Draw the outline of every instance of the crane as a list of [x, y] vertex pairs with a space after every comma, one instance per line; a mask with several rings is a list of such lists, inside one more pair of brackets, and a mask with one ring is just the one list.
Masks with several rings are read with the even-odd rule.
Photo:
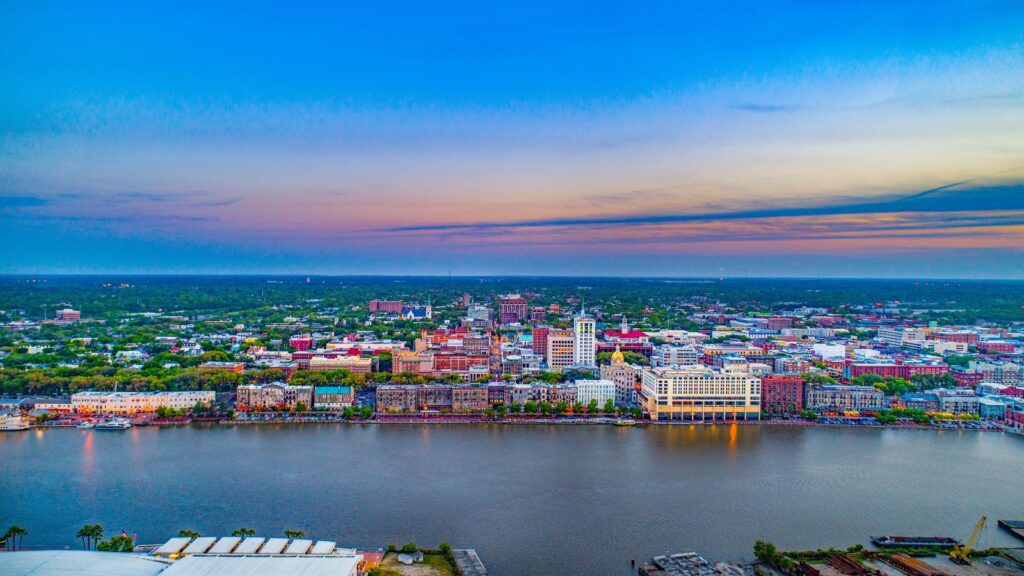
[[963, 565], [971, 565], [970, 555], [983, 528], [987, 520], [987, 516], [982, 516], [974, 528], [965, 545], [961, 548], [959, 544], [954, 545], [953, 549], [949, 554], [949, 558], [955, 563]]

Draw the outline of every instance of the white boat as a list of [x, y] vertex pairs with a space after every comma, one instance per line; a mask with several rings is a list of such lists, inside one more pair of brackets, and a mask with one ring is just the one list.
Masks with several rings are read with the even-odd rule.
[[88, 429], [93, 428], [96, 426], [93, 422], [88, 420], [84, 420], [77, 425], [77, 428], [84, 429]]
[[0, 431], [19, 431], [28, 430], [30, 427], [25, 421], [19, 413], [2, 413], [0, 416]]
[[128, 419], [120, 418], [113, 418], [113, 419], [102, 422], [95, 425], [95, 430], [126, 430], [132, 427], [131, 423]]

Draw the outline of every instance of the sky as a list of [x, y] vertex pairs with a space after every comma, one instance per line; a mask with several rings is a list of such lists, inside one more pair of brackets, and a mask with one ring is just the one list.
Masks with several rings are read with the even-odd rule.
[[62, 2], [1, 0], [0, 10], [0, 273], [212, 273], [349, 274], [1024, 278], [1024, 2], [1017, 0], [946, 2], [390, 2]]

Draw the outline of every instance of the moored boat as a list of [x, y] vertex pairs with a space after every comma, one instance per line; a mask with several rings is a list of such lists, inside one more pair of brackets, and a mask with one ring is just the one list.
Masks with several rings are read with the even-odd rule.
[[19, 431], [28, 430], [30, 427], [19, 413], [13, 412], [7, 412], [3, 413], [0, 413], [0, 431]]
[[95, 430], [126, 430], [132, 427], [132, 423], [128, 420], [123, 418], [113, 418], [113, 419], [102, 422], [95, 425]]

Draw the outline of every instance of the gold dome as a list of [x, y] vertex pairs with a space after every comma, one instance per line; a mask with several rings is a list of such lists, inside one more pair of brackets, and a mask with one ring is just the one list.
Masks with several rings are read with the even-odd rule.
[[621, 351], [619, 345], [616, 346], [615, 352], [611, 355], [611, 364], [621, 364], [625, 363], [624, 355]]

